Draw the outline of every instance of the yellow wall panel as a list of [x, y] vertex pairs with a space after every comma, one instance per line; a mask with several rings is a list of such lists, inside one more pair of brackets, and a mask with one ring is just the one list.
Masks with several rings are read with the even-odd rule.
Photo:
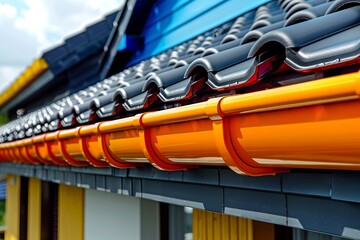
[[222, 235], [221, 237], [222, 231], [221, 227], [222, 225], [222, 221], [221, 223], [222, 216], [219, 214], [217, 214], [213, 213], [213, 227], [214, 225], [213, 236], [214, 236], [213, 239], [215, 240], [222, 239]]
[[33, 178], [29, 178], [28, 195], [28, 229], [27, 227], [28, 240], [40, 240], [41, 238], [41, 181], [38, 179]]
[[58, 210], [58, 240], [69, 240], [67, 239], [76, 240], [83, 240], [84, 236], [84, 191], [82, 188], [78, 188], [70, 186], [63, 185], [59, 185], [59, 190], [58, 203], [59, 201]]
[[199, 211], [195, 211], [195, 208], [192, 215], [192, 223], [193, 227], [192, 225], [193, 233], [193, 239], [199, 239]]
[[247, 238], [249, 239], [253, 239], [253, 232], [254, 234], [253, 225], [253, 221], [251, 220], [247, 220]]
[[236, 240], [241, 239], [238, 236], [238, 221], [237, 217], [233, 216], [230, 216], [230, 239], [232, 240]]
[[263, 223], [243, 218], [216, 213], [197, 209], [193, 209], [193, 239], [196, 240], [265, 240], [274, 240], [274, 224]]
[[7, 185], [6, 208], [6, 227], [7, 229], [5, 235], [5, 240], [19, 240], [20, 211], [20, 177], [15, 175], [8, 175], [7, 178]]
[[199, 218], [199, 230], [200, 234], [199, 239], [206, 239], [206, 227], [203, 226], [207, 226], [206, 219], [207, 221], [206, 216], [206, 212], [204, 211], [200, 211]]
[[207, 239], [209, 240], [213, 240], [214, 238], [214, 224], [213, 217], [214, 213], [206, 211], [205, 210], [206, 218], [206, 222], [207, 220], [206, 224], [207, 228], [206, 226], [207, 233], [206, 231], [207, 236]]
[[222, 214], [221, 215], [221, 226], [222, 236], [221, 234], [222, 238], [220, 239], [229, 240], [230, 240], [230, 216]]

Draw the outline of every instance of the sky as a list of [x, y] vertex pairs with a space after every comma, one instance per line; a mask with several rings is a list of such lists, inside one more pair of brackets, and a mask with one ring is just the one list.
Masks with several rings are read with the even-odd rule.
[[123, 1], [121, 0], [107, 0], [105, 1], [97, 0], [8, 0], [0, 0], [0, 93], [13, 81], [31, 64], [33, 60], [40, 57], [43, 51], [61, 43], [63, 39], [80, 31], [88, 25], [99, 20], [108, 13], [112, 12], [120, 7]]

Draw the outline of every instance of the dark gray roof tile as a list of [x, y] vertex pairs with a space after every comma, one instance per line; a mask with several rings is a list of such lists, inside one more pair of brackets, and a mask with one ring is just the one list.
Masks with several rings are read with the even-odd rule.
[[[347, 64], [358, 64], [360, 54], [360, 0], [339, 0], [332, 2], [325, 0], [280, 0], [267, 3], [260, 7], [206, 32], [192, 39], [141, 62], [74, 94], [65, 97], [5, 125], [0, 128], [0, 142], [28, 137], [45, 132], [101, 120], [107, 118], [128, 116], [136, 113], [127, 111], [143, 111], [147, 108], [154, 109], [164, 109], [198, 101], [203, 101], [212, 96], [218, 96], [231, 93], [230, 89], [244, 88], [255, 83], [262, 84], [271, 73], [277, 76], [286, 70], [291, 82], [291, 76], [310, 72], [326, 71], [327, 68], [343, 67]], [[87, 52], [86, 46], [81, 44], [85, 38], [101, 41], [104, 31], [110, 30], [103, 27], [110, 25], [116, 14], [98, 24], [87, 28], [87, 31], [66, 40], [65, 44], [45, 54], [50, 60], [55, 58], [53, 65], [62, 68], [67, 66], [69, 62], [77, 60], [65, 56], [81, 56], [81, 52]]]
[[310, 21], [302, 22], [298, 24], [280, 29], [275, 31], [270, 32], [264, 36], [256, 42], [256, 46], [250, 52], [250, 56], [255, 54], [257, 49], [267, 43], [265, 42], [273, 41], [277, 41], [284, 45], [287, 48], [300, 47], [320, 39], [333, 35], [333, 34], [348, 28], [358, 25], [360, 21], [360, 7], [355, 7], [348, 9], [317, 18]]
[[181, 81], [165, 88], [160, 89], [160, 91], [159, 96], [161, 100], [165, 102], [172, 101], [180, 99], [184, 99], [189, 94], [191, 86], [191, 77], [184, 79]]
[[89, 109], [81, 113], [75, 117], [76, 119], [77, 123], [82, 124], [83, 124], [87, 123], [91, 121], [92, 109]]
[[219, 71], [215, 72], [209, 72], [208, 76], [209, 78], [207, 82], [206, 82], [211, 88], [215, 89], [219, 89], [232, 88], [235, 86], [239, 87], [240, 86], [248, 85], [248, 81], [254, 82], [253, 78], [258, 78], [255, 75], [258, 62], [257, 63], [256, 58], [250, 58], [237, 64], [231, 66]]
[[185, 77], [189, 77], [196, 71], [198, 67], [202, 67], [208, 72], [217, 72], [225, 68], [233, 65], [243, 61], [247, 59], [249, 50], [250, 50], [254, 43], [251, 42], [246, 44], [231, 48], [218, 53], [203, 57], [197, 59], [192, 62], [187, 69], [186, 74], [185, 72]]
[[155, 84], [158, 88], [165, 88], [178, 82], [183, 80], [183, 77], [185, 72], [187, 68], [187, 66], [186, 65], [167, 71], [163, 72], [159, 74], [154, 74], [147, 79], [145, 84], [143, 87], [142, 91], [144, 91], [148, 89], [149, 88], [151, 84]]
[[287, 51], [287, 57], [285, 61], [288, 65], [295, 69], [300, 71], [317, 68], [327, 67], [331, 65], [337, 64], [358, 58], [359, 58], [360, 54], [360, 43], [359, 39], [360, 35], [360, 25], [359, 25], [343, 31], [324, 39], [315, 42], [307, 45], [295, 51]]
[[244, 35], [244, 36], [241, 41], [241, 44], [243, 44], [256, 41], [260, 38], [265, 34], [269, 32], [271, 32], [277, 29], [279, 29], [284, 26], [285, 21], [281, 21], [270, 25], [259, 28], [255, 30], [250, 31]]
[[360, 6], [360, 0], [337, 0], [330, 6], [326, 13], [327, 14], [328, 14], [342, 10], [353, 7], [354, 6]]
[[[313, 19], [312, 20], [285, 27], [268, 33], [264, 35], [257, 41], [249, 52], [249, 56], [254, 56], [260, 52], [261, 48], [263, 49], [268, 44], [274, 42], [280, 43], [286, 50], [286, 55], [296, 55], [290, 52], [300, 48], [306, 48], [306, 45], [310, 44], [314, 47], [313, 43], [322, 40], [324, 44], [328, 41], [333, 44], [338, 43], [332, 46], [332, 52], [339, 50], [335, 55], [341, 55], [341, 52], [348, 51], [341, 48], [346, 40], [336, 41], [331, 36], [346, 29], [352, 28], [358, 25], [360, 21], [360, 6], [356, 6], [351, 8]], [[323, 62], [316, 61], [319, 59], [319, 54], [313, 54], [307, 56], [306, 62], [317, 62], [317, 64], [312, 64], [313, 67], [320, 66]], [[353, 47], [351, 52], [356, 55], [358, 55], [358, 51], [356, 51], [356, 41], [359, 42], [359, 32], [353, 32], [358, 40], [351, 42], [354, 39], [350, 37], [348, 39]], [[292, 62], [297, 63], [305, 60], [295, 59], [290, 60], [284, 60], [287, 62]], [[316, 45], [319, 47], [317, 52], [321, 52], [322, 46]], [[300, 67], [296, 67], [296, 69], [301, 69]], [[295, 64], [291, 64], [291, 66], [295, 66]], [[343, 19], [340, 22], [339, 19]]]
[[294, 13], [288, 17], [284, 25], [284, 27], [288, 26], [305, 21], [319, 17], [325, 15], [326, 12], [329, 7], [332, 3], [330, 2], [325, 2], [327, 3], [320, 4], [314, 7], [304, 9], [300, 11]]
[[146, 107], [147, 100], [149, 96], [149, 92], [148, 90], [144, 92], [142, 92], [139, 94], [130, 98], [126, 99], [124, 104], [123, 105], [126, 110], [129, 111], [139, 110], [140, 109]]

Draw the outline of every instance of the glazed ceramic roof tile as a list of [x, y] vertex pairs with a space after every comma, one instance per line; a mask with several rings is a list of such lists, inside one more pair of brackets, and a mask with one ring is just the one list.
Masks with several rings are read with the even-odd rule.
[[[190, 40], [130, 67], [98, 83], [31, 113], [0, 128], [1, 142], [11, 141], [28, 137], [42, 133], [107, 119], [127, 117], [143, 111], [164, 109], [204, 101], [211, 97], [248, 92], [277, 87], [283, 84], [278, 79], [287, 79], [287, 83], [313, 80], [326, 74], [329, 69], [338, 69], [339, 73], [357, 70], [355, 65], [359, 63], [360, 47], [360, 6], [358, 1], [340, 1], [330, 2], [322, 0], [298, 1], [272, 1], [229, 22], [225, 23]], [[78, 51], [83, 47], [77, 46], [75, 38], [64, 41]], [[61, 53], [57, 54], [61, 58]]]

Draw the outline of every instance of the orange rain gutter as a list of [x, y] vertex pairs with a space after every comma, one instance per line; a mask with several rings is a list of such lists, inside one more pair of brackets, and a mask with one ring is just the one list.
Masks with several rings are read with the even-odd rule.
[[33, 61], [33, 62], [11, 85], [0, 94], [0, 107], [2, 106], [17, 95], [19, 93], [27, 86], [31, 83], [40, 75], [48, 69], [48, 65], [44, 59], [40, 58]]
[[122, 168], [136, 167], [149, 162], [156, 167], [163, 170], [177, 170], [204, 165], [226, 165], [236, 172], [255, 176], [273, 174], [295, 168], [335, 169], [360, 170], [360, 72], [304, 83], [241, 95], [223, 97], [211, 99], [206, 102], [160, 111], [144, 113], [131, 117], [84, 126], [45, 134], [28, 139], [0, 144], [0, 158], [4, 161], [81, 166], [90, 164], [97, 167], [112, 166]]

